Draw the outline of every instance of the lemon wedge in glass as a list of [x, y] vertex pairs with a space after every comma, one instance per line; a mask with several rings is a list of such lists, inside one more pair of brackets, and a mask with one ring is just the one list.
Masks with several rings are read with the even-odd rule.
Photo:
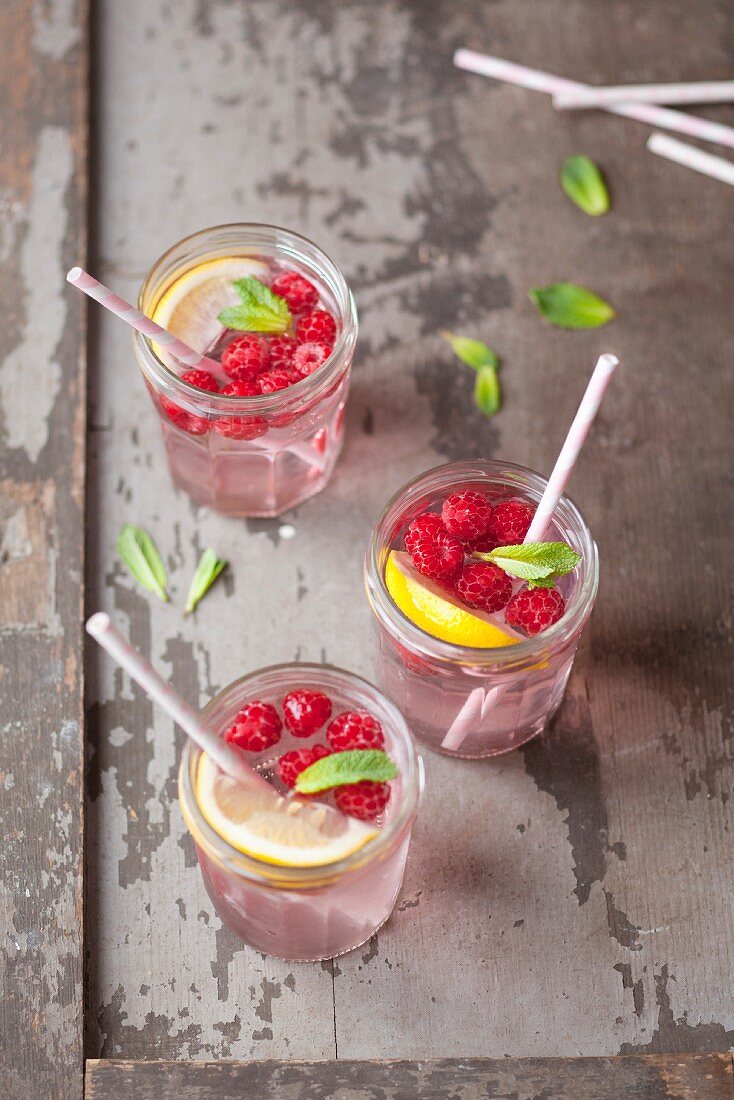
[[[198, 352], [204, 352], [223, 331], [217, 316], [223, 309], [238, 304], [240, 299], [234, 286], [236, 280], [250, 276], [266, 281], [268, 276], [267, 264], [253, 258], [233, 256], [206, 261], [186, 270], [171, 283], [158, 301], [152, 313], [152, 319]], [[156, 354], [169, 365], [174, 366], [175, 362], [159, 345], [153, 344]]]
[[275, 789], [264, 784], [244, 784], [221, 771], [205, 753], [199, 761], [196, 783], [196, 801], [203, 815], [214, 831], [233, 847], [249, 856], [271, 864], [294, 867], [312, 867], [333, 863], [350, 855], [361, 848], [379, 832], [375, 827], [343, 814], [325, 803], [282, 797]]
[[421, 575], [415, 568], [409, 555], [405, 552], [391, 551], [386, 563], [385, 584], [394, 602], [408, 619], [431, 636], [457, 645], [478, 648], [495, 648], [517, 644], [519, 637], [508, 628], [500, 628], [490, 615], [479, 610], [471, 611], [456, 597], [431, 580]]

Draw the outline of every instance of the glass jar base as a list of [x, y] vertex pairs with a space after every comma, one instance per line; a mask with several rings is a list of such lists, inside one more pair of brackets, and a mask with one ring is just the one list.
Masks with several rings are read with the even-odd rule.
[[471, 760], [486, 759], [507, 754], [517, 749], [542, 734], [547, 725], [546, 721], [528, 730], [521, 731], [508, 735], [505, 742], [501, 742], [485, 749], [472, 749], [468, 750], [445, 748], [440, 742], [436, 743], [435, 733], [430, 738], [422, 734], [421, 730], [414, 725], [413, 730], [417, 743], [441, 755], [457, 759]]

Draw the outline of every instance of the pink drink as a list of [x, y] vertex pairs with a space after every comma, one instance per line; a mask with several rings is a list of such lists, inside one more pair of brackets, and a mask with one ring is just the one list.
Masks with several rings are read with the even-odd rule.
[[[424, 774], [409, 731], [398, 710], [369, 683], [347, 672], [320, 665], [296, 664], [270, 667], [236, 681], [213, 699], [204, 712], [209, 722], [224, 733], [242, 706], [255, 699], [278, 706], [286, 693], [299, 687], [326, 692], [333, 704], [332, 717], [346, 710], [366, 710], [381, 724], [385, 737], [385, 750], [398, 765], [399, 776], [391, 782], [389, 804], [377, 820], [379, 834], [359, 850], [338, 862], [319, 867], [288, 867], [264, 863], [233, 848], [210, 828], [195, 800], [195, 775], [201, 752], [189, 741], [184, 753], [179, 776], [180, 806], [195, 841], [205, 887], [222, 922], [251, 946], [267, 954], [295, 961], [313, 961], [343, 954], [364, 942], [387, 920], [395, 904], [403, 878], [413, 824], [421, 796]], [[294, 737], [285, 728], [277, 744], [261, 753], [248, 753], [248, 759], [282, 794], [288, 791], [277, 777], [276, 765], [283, 753], [325, 740], [323, 729], [308, 740]], [[333, 795], [326, 793], [317, 797], [333, 804]]]
[[416, 478], [395, 495], [374, 528], [365, 562], [365, 586], [375, 617], [380, 686], [406, 716], [419, 741], [449, 755], [475, 758], [495, 755], [516, 748], [542, 731], [561, 703], [582, 629], [592, 609], [598, 584], [598, 561], [596, 547], [581, 513], [563, 496], [543, 541], [567, 541], [582, 557], [574, 572], [556, 582], [567, 603], [561, 619], [538, 636], [528, 638], [507, 627], [502, 612], [488, 618], [519, 641], [499, 648], [470, 648], [434, 638], [408, 619], [391, 599], [385, 584], [385, 568], [389, 551], [402, 548], [405, 529], [416, 516], [439, 507], [449, 494], [469, 489], [480, 491], [493, 502], [517, 498], [537, 505], [546, 483], [544, 478], [520, 466], [502, 462], [476, 461], [444, 465]]
[[[262, 277], [267, 283], [286, 270], [302, 274], [318, 290], [318, 308], [328, 311], [336, 322], [337, 333], [328, 359], [313, 373], [279, 391], [248, 396], [232, 396], [203, 390], [182, 380], [183, 368], [164, 355], [146, 338], [137, 333], [133, 337], [136, 356], [159, 416], [173, 482], [196, 502], [228, 516], [276, 516], [318, 493], [328, 482], [342, 446], [344, 412], [357, 333], [357, 316], [350, 290], [337, 266], [309, 240], [287, 230], [263, 225], [234, 224], [205, 230], [181, 241], [157, 261], [146, 278], [137, 303], [140, 309], [166, 327], [155, 311], [171, 287], [188, 272], [215, 261], [249, 258], [262, 266]], [[194, 348], [218, 360], [235, 333], [222, 328], [207, 345]], [[221, 389], [232, 380], [223, 373], [215, 379]]]

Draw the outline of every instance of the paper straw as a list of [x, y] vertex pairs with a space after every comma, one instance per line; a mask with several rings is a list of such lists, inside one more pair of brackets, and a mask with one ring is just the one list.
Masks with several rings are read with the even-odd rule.
[[709, 154], [695, 147], [664, 134], [656, 134], [651, 135], [647, 143], [648, 150], [655, 154], [677, 163], [700, 173], [734, 186], [734, 164], [721, 157]]
[[488, 715], [503, 690], [501, 686], [486, 691], [480, 687], [473, 689], [469, 694], [465, 702], [449, 728], [441, 743], [441, 747], [451, 750], [455, 750], [459, 748], [469, 733], [476, 727], [476, 723]]
[[661, 104], [687, 104], [732, 102], [734, 98], [734, 81], [711, 81], [662, 84], [644, 84], [596, 87], [557, 95], [553, 97], [553, 106], [560, 110], [573, 110], [603, 107], [612, 104], [640, 104], [644, 103]]
[[612, 354], [603, 354], [599, 358], [550, 477], [524, 541], [526, 543], [542, 541], [551, 518], [565, 489], [578, 457], [600, 405], [611, 376], [618, 364], [618, 359]]
[[[491, 56], [460, 48], [454, 55], [454, 63], [461, 69], [517, 85], [553, 96], [579, 91], [590, 91], [591, 86], [570, 80]], [[657, 106], [644, 104], [608, 104], [603, 109], [614, 114], [634, 119], [653, 126], [683, 133], [693, 137], [734, 148], [734, 128]]]
[[244, 783], [271, 786], [246, 763], [243, 754], [214, 733], [205, 723], [200, 714], [183, 699], [175, 690], [131, 644], [127, 638], [114, 626], [106, 613], [100, 612], [91, 616], [86, 625], [87, 631], [142, 688], [190, 737], [226, 773]]
[[188, 367], [203, 367], [210, 370], [220, 371], [220, 364], [195, 350], [156, 323], [79, 267], [74, 267], [66, 274], [67, 281], [85, 293], [143, 335], [166, 347], [169, 353]]

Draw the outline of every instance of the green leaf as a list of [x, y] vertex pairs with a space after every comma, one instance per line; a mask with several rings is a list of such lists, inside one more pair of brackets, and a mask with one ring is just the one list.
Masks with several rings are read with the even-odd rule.
[[456, 335], [445, 330], [441, 335], [448, 341], [457, 357], [466, 365], [477, 371], [488, 366], [497, 369], [499, 365], [499, 359], [496, 353], [481, 341]]
[[499, 381], [496, 369], [491, 366], [486, 366], [477, 371], [474, 390], [474, 399], [477, 407], [485, 416], [490, 417], [496, 414], [501, 406], [501, 395]]
[[241, 304], [222, 310], [217, 318], [225, 327], [238, 330], [281, 334], [287, 331], [292, 321], [292, 316], [285, 299], [275, 293], [253, 275], [234, 281], [234, 286], [241, 299]]
[[570, 573], [580, 561], [580, 555], [564, 542], [537, 542], [498, 547], [489, 553], [475, 553], [474, 556], [493, 563], [510, 575], [528, 581], [533, 587], [533, 582], [542, 582], [542, 587], [552, 587], [556, 577]]
[[295, 789], [297, 793], [309, 794], [316, 793], [338, 786], [356, 783], [366, 780], [374, 782], [384, 782], [395, 778], [398, 773], [398, 768], [392, 759], [381, 750], [351, 750], [335, 753], [322, 758], [303, 770], [296, 780]]
[[153, 592], [163, 600], [168, 601], [167, 586], [167, 575], [163, 562], [151, 537], [142, 529], [131, 524], [124, 524], [119, 533], [117, 541], [117, 552], [135, 579], [145, 588]]
[[184, 614], [192, 612], [217, 578], [228, 564], [226, 560], [218, 559], [213, 549], [209, 548], [204, 551], [200, 559], [189, 589]]
[[610, 203], [608, 190], [600, 170], [593, 160], [584, 155], [569, 156], [564, 162], [560, 179], [562, 188], [569, 198], [582, 210], [590, 216], [601, 216], [609, 210]]
[[615, 317], [615, 312], [612, 306], [589, 290], [571, 283], [560, 283], [541, 288], [534, 288], [529, 291], [529, 296], [542, 316], [554, 325], [569, 329], [587, 329], [602, 326]]

